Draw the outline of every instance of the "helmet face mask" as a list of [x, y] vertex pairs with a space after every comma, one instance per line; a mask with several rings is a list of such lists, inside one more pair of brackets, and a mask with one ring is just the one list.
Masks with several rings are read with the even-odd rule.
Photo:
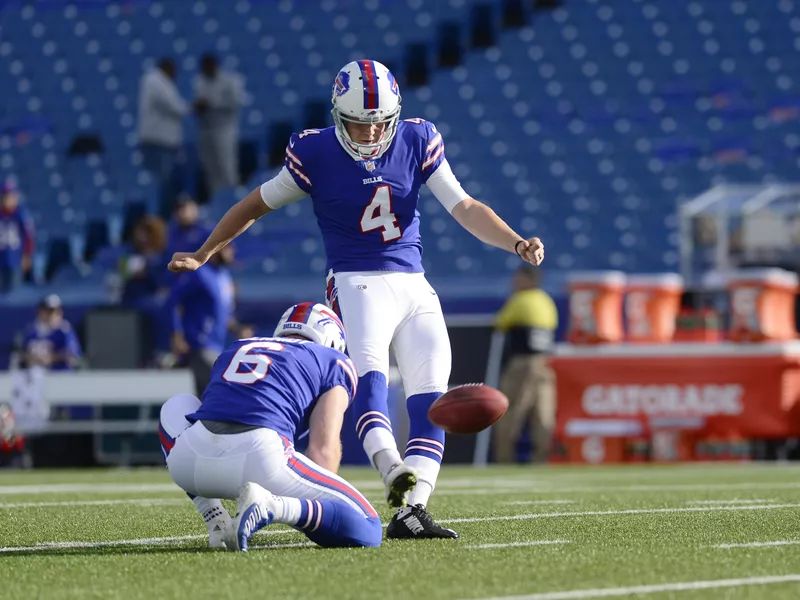
[[[332, 96], [332, 114], [336, 129], [337, 138], [344, 149], [356, 160], [367, 160], [380, 158], [388, 149], [397, 131], [401, 109], [401, 98], [396, 80], [389, 70], [383, 64], [373, 61], [362, 60], [349, 63], [341, 69], [334, 82]], [[352, 138], [347, 123], [358, 125], [385, 125], [381, 136], [375, 141], [364, 142]]]

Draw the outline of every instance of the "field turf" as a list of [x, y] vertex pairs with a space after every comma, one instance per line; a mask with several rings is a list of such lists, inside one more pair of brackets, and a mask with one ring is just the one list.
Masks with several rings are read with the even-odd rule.
[[[607, 597], [700, 599], [800, 599], [800, 467], [767, 464], [744, 465], [512, 468], [446, 468], [430, 506], [433, 516], [462, 533], [460, 540], [386, 541], [380, 549], [325, 550], [309, 545], [302, 535], [277, 525], [257, 535], [250, 553], [238, 554], [208, 550], [204, 526], [191, 503], [169, 480], [164, 469], [0, 472], [0, 598], [5, 599], [223, 599], [227, 598], [456, 599], [522, 597], [532, 600], [563, 600]], [[345, 468], [341, 473], [363, 491], [388, 520], [391, 512], [381, 504], [382, 486], [375, 472]]]

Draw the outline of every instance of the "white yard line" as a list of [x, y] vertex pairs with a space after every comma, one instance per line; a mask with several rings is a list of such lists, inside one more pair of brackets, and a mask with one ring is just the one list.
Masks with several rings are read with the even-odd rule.
[[[497, 521], [528, 520], [547, 518], [564, 518], [588, 516], [598, 516], [662, 514], [733, 511], [764, 510], [799, 508], [800, 504], [745, 505], [737, 506], [709, 506], [643, 509], [632, 509], [597, 511], [583, 511], [538, 513], [500, 516], [444, 519], [439, 522], [443, 524], [473, 523]], [[203, 533], [194, 535], [95, 542], [71, 541], [44, 542], [34, 546], [18, 547], [0, 547], [0, 553], [4, 553], [71, 548], [90, 548], [131, 545], [136, 546], [147, 545], [171, 544], [181, 541], [207, 538]], [[277, 535], [298, 534], [299, 532], [289, 529], [266, 529], [255, 535]]]
[[[800, 489], [800, 481], [784, 482], [760, 482], [756, 481], [744, 483], [695, 483], [620, 485], [610, 485], [596, 486], [565, 486], [553, 483], [545, 480], [538, 483], [532, 481], [514, 483], [510, 481], [491, 483], [476, 479], [473, 484], [487, 487], [476, 490], [464, 490], [460, 493], [466, 493], [533, 495], [579, 493], [594, 493], [615, 494], [633, 492], [647, 493], [651, 492], [716, 491], [745, 491], [752, 490], [761, 492], [765, 490]], [[444, 482], [440, 482], [433, 494], [450, 493], [459, 493], [457, 489], [449, 490]], [[354, 483], [355, 487], [360, 487]]]
[[749, 482], [747, 483], [709, 483], [662, 485], [644, 485], [601, 487], [565, 488], [556, 491], [561, 492], [601, 492], [605, 493], [624, 492], [642, 492], [703, 491], [752, 490], [779, 489], [800, 489], [800, 482]]
[[[436, 494], [471, 495], [490, 495], [511, 494], [524, 495], [580, 493], [665, 492], [698, 491], [766, 490], [795, 489], [800, 488], [800, 482], [784, 482], [710, 483], [602, 486], [594, 487], [588, 486], [562, 487], [548, 480], [536, 481], [488, 479], [474, 478], [468, 482], [445, 480], [437, 485]], [[166, 492], [183, 493], [176, 485], [171, 483], [147, 484], [101, 484], [83, 483], [79, 484], [22, 485], [0, 486], [0, 496], [11, 495], [61, 494], [72, 493], [105, 493], [109, 494], [124, 493], [153, 493]], [[371, 491], [384, 490], [381, 482], [369, 481], [351, 481], [350, 483], [362, 491]]]
[[521, 493], [527, 493], [527, 490], [521, 490], [517, 487], [505, 488], [494, 487], [487, 489], [480, 488], [472, 489], [455, 489], [441, 488], [437, 487], [435, 493], [437, 495], [452, 495], [456, 496], [461, 495], [499, 495], [506, 494], [517, 495]]
[[[76, 484], [18, 485], [4, 486], [0, 485], [0, 496], [11, 495], [63, 494], [70, 493], [126, 493], [183, 492], [178, 486], [172, 483], [165, 483], [155, 484], [151, 483], [133, 484], [106, 484], [78, 483]], [[437, 493], [471, 494], [493, 492], [493, 490], [475, 490], [465, 489], [467, 485], [450, 485], [443, 483], [441, 489], [437, 489]], [[383, 490], [385, 486], [379, 481], [359, 482], [350, 482], [356, 489], [371, 491]], [[528, 483], [510, 482], [506, 485], [509, 493], [519, 489], [520, 485], [532, 486]], [[492, 485], [488, 481], [485, 485]], [[477, 482], [473, 480], [473, 486]], [[505, 493], [505, 489], [501, 491]]]
[[[150, 486], [119, 486], [107, 487], [103, 484], [99, 486], [68, 485], [61, 488], [50, 486], [24, 486], [0, 487], [0, 497], [18, 495], [43, 495], [50, 494], [55, 496], [75, 493], [104, 495], [119, 493], [133, 494], [138, 493], [156, 493], [173, 492], [181, 498], [164, 498], [164, 503], [175, 502], [189, 502], [184, 493], [177, 485], [157, 484]], [[436, 489], [436, 495], [457, 496], [479, 496], [508, 494], [512, 495], [521, 493], [517, 488], [510, 488], [476, 489], [472, 490], [462, 489], [445, 489]], [[124, 503], [147, 502], [147, 499], [137, 500], [133, 499], [127, 500], [86, 501], [40, 502], [0, 503], [0, 509], [13, 507], [38, 506], [63, 506], [87, 504], [93, 502], [109, 504]], [[367, 495], [373, 500], [384, 502], [386, 497], [372, 492]], [[150, 501], [156, 502], [157, 498]]]
[[[124, 546], [146, 546], [169, 545], [185, 541], [207, 539], [209, 534], [192, 534], [189, 535], [119, 540], [93, 542], [87, 541], [56, 541], [44, 542], [31, 546], [20, 546], [0, 547], [0, 553], [27, 552], [44, 551], [58, 549], [70, 549], [93, 548]], [[289, 529], [267, 529], [256, 533], [257, 538], [263, 536], [287, 534], [295, 534], [300, 532]], [[264, 546], [268, 548], [277, 546]], [[296, 547], [294, 545], [285, 547]]]
[[557, 499], [553, 499], [551, 500], [541, 500], [519, 501], [510, 501], [500, 502], [501, 505], [550, 505], [557, 504], [564, 505], [573, 504], [576, 502], [571, 500]]
[[513, 596], [500, 596], [481, 599], [484, 600], [579, 600], [584, 599], [653, 594], [667, 592], [695, 591], [702, 590], [788, 583], [800, 583], [800, 574], [791, 574], [789, 575], [698, 581], [692, 581], [662, 584], [612, 588], [580, 589], [567, 591], [538, 593]]
[[0, 547], [0, 553], [43, 551], [57, 549], [90, 548], [95, 548], [121, 546], [149, 546], [171, 544], [189, 540], [197, 540], [209, 537], [206, 535], [197, 534], [191, 535], [151, 538], [147, 538], [93, 542], [80, 542], [74, 541], [52, 542], [46, 542], [32, 546], [22, 547]]
[[[531, 520], [545, 518], [563, 518], [589, 516], [603, 516], [649, 514], [662, 514], [704, 512], [764, 510], [791, 508], [799, 508], [800, 504], [747, 505], [739, 506], [709, 506], [645, 509], [631, 509], [596, 511], [574, 511], [509, 515], [502, 516], [443, 519], [439, 523], [448, 524], [519, 520]], [[170, 543], [170, 540], [199, 539], [206, 537], [202, 535], [159, 538], [149, 538], [130, 540], [119, 540], [107, 542], [45, 542], [36, 546], [22, 548], [18, 547], [0, 548], [0, 552], [11, 552], [25, 550], [37, 550], [66, 547], [94, 547], [122, 545], [145, 545], [161, 543]], [[257, 535], [295, 534], [300, 532], [289, 529], [268, 529], [260, 531]]]
[[487, 517], [444, 519], [439, 522], [443, 524], [450, 524], [497, 521], [528, 520], [547, 518], [562, 518], [588, 516], [666, 514], [700, 512], [735, 511], [760, 510], [769, 510], [789, 508], [800, 508], [800, 503], [786, 504], [754, 505], [681, 507], [675, 508], [632, 509], [597, 511], [581, 511], [525, 514]]
[[123, 505], [127, 504], [131, 505], [152, 506], [175, 504], [183, 504], [190, 505], [188, 498], [141, 498], [139, 499], [130, 499], [67, 501], [39, 502], [0, 503], [0, 510], [11, 509], [29, 508], [60, 507], [97, 506], [110, 505]]
[[471, 549], [498, 549], [518, 547], [525, 547], [551, 545], [562, 545], [572, 543], [568, 540], [534, 540], [536, 541], [503, 543], [495, 543], [472, 545], [463, 546], [464, 548]]
[[174, 483], [154, 484], [85, 484], [66, 484], [30, 485], [0, 486], [0, 496], [7, 495], [61, 494], [72, 493], [143, 493], [166, 492], [182, 492]]
[[729, 504], [727, 505], [740, 504], [762, 504], [776, 501], [773, 499], [730, 499], [728, 500], [690, 500], [685, 503], [692, 505], [722, 505]]
[[[0, 503], [0, 510], [53, 507], [70, 507], [116, 505], [123, 505], [127, 504], [144, 506], [177, 505], [183, 504], [190, 506], [188, 499], [184, 498], [145, 498], [90, 500], [76, 500], [64, 501]], [[513, 490], [458, 490], [441, 490], [436, 493], [440, 495], [498, 495], [508, 493], [513, 493]], [[571, 500], [534, 500], [532, 501], [506, 502], [501, 503], [508, 505], [536, 505], [573, 504]], [[385, 500], [385, 496], [370, 496], [370, 500], [381, 505]]]
[[[647, 493], [651, 492], [716, 491], [744, 491], [753, 490], [761, 492], [765, 490], [777, 490], [788, 489], [792, 490], [800, 488], [800, 482], [750, 482], [746, 483], [710, 483], [635, 485], [599, 486], [593, 487], [587, 486], [563, 487], [557, 486], [532, 485], [526, 489], [522, 487], [515, 487], [513, 492], [504, 492], [520, 495], [540, 495], [545, 494], [592, 493], [615, 494], [634, 492]], [[440, 493], [438, 486], [434, 494]]]
[[[181, 492], [180, 488], [173, 483], [88, 483], [71, 483], [28, 485], [0, 485], [0, 495], [11, 495], [57, 493], [86, 493], [145, 492]], [[439, 489], [452, 490], [465, 490], [476, 486], [517, 488], [522, 487], [528, 488], [537, 487], [536, 482], [523, 480], [487, 478], [481, 479], [446, 480], [439, 483]], [[383, 490], [384, 486], [377, 474], [374, 479], [349, 481], [353, 486], [361, 490]]]
[[[500, 489], [496, 488], [488, 489], [476, 489], [472, 490], [458, 489], [441, 489], [437, 488], [435, 492], [435, 496], [485, 496], [508, 495], [515, 495], [526, 494], [526, 492], [521, 492], [517, 489]], [[387, 497], [383, 494], [379, 495], [375, 492], [371, 492], [367, 494], [369, 500], [377, 504], [383, 505]], [[543, 501], [546, 504], [550, 504], [553, 502]]]
[[743, 543], [735, 543], [711, 545], [712, 548], [722, 549], [745, 548], [775, 547], [793, 545], [800, 545], [800, 540], [782, 540], [778, 541], [757, 542]]

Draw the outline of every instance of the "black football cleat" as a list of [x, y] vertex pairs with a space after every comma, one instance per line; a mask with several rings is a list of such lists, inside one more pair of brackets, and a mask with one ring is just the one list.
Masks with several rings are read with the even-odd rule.
[[438, 525], [422, 505], [418, 505], [402, 508], [394, 515], [387, 528], [387, 537], [393, 539], [424, 539], [447, 538], [458, 538], [459, 534], [453, 530]]

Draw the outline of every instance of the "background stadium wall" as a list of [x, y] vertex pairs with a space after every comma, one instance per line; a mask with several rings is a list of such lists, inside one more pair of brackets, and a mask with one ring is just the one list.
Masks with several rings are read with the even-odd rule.
[[[158, 408], [156, 400], [149, 400], [150, 407], [138, 407], [132, 399], [123, 406], [116, 400], [120, 389], [136, 389], [135, 380], [143, 373], [136, 370], [114, 371], [98, 370], [59, 376], [77, 379], [73, 383], [86, 386], [80, 389], [91, 390], [91, 398], [87, 392], [86, 405], [96, 405], [94, 421], [79, 423], [53, 422], [51, 431], [32, 439], [33, 463], [40, 466], [83, 466], [117, 464], [161, 464], [161, 456], [156, 428], [142, 429], [143, 418], [153, 424], [158, 417]], [[448, 324], [453, 354], [451, 385], [485, 381], [492, 328], [492, 315], [449, 316]], [[391, 379], [390, 409], [394, 414], [395, 431], [400, 447], [404, 446], [407, 438], [408, 424], [402, 387], [397, 370], [393, 367]], [[356, 436], [352, 414], [348, 412], [342, 435], [343, 447], [343, 465], [366, 465], [368, 461]], [[449, 436], [444, 463], [471, 463], [475, 454], [476, 436]], [[10, 375], [2, 375], [0, 379], [7, 382], [0, 386], [0, 401], [10, 399]], [[113, 433], [87, 433], [79, 431], [82, 426], [102, 428], [104, 424], [113, 424]], [[118, 432], [125, 421], [130, 421], [130, 431]], [[176, 390], [164, 388], [164, 402]], [[72, 393], [69, 404], [80, 404]], [[149, 372], [167, 376], [169, 372]], [[73, 424], [73, 430], [64, 432]], [[91, 323], [92, 313], [87, 312]], [[96, 379], [99, 384], [88, 382]]]

